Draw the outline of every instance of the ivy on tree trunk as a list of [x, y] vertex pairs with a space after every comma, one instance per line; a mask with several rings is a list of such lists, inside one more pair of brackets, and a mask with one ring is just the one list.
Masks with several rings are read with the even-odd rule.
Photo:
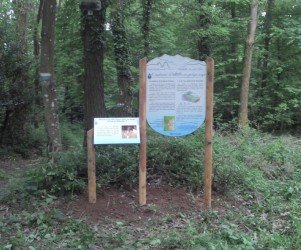
[[[106, 5], [105, 1], [93, 0], [95, 1], [90, 1], [91, 6], [87, 1], [81, 1], [82, 25], [82, 37], [84, 49], [83, 62], [84, 60], [84, 75], [83, 79], [84, 91], [84, 117], [85, 121], [84, 132], [84, 146], [86, 141], [86, 132], [93, 128], [93, 119], [97, 117], [102, 117], [106, 116], [106, 110], [104, 96], [104, 76], [103, 71], [104, 49], [104, 31], [105, 19]], [[101, 7], [93, 10], [88, 10], [93, 5]]]
[[133, 84], [133, 80], [132, 75], [130, 68], [129, 51], [127, 38], [124, 24], [123, 13], [124, 3], [120, 0], [113, 13], [112, 24], [112, 29], [114, 48], [116, 65], [117, 73], [117, 79], [120, 92], [119, 98], [118, 102], [122, 105], [122, 112], [118, 115], [125, 116], [132, 116], [132, 97], [133, 93], [131, 88]]

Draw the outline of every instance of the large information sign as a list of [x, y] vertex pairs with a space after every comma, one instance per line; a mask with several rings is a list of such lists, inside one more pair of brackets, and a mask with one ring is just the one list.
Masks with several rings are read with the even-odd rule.
[[125, 144], [140, 143], [139, 120], [139, 118], [134, 118], [128, 117], [130, 118], [94, 118], [94, 144]]
[[177, 55], [173, 56], [163, 55], [163, 56], [152, 60], [147, 63], [147, 103], [146, 108], [147, 116], [147, 120], [150, 126], [157, 132], [167, 136], [181, 136], [189, 134], [193, 132], [199, 128], [205, 120], [206, 100], [206, 62], [195, 60]]

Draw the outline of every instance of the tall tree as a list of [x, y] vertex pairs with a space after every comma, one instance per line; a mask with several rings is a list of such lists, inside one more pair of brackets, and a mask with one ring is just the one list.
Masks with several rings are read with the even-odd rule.
[[57, 88], [60, 90], [59, 95], [59, 103], [60, 113], [70, 121], [72, 122], [77, 121], [83, 121], [84, 104], [83, 93], [83, 46], [81, 34], [81, 12], [78, 5], [78, 0], [63, 0], [60, 8], [57, 13], [56, 24], [56, 39], [55, 56], [56, 60], [55, 67], [57, 83], [58, 83]]
[[144, 44], [143, 51], [143, 56], [147, 58], [150, 53], [150, 38], [149, 40], [150, 34], [150, 23], [152, 10], [153, 4], [153, 0], [144, 0], [142, 1], [143, 7], [143, 17], [141, 29], [143, 36], [143, 46]]
[[198, 41], [197, 40], [198, 59], [200, 60], [204, 60], [206, 56], [210, 56], [210, 43], [209, 39], [210, 39], [208, 32], [210, 25], [211, 22], [210, 17], [210, 13], [207, 12], [207, 1], [205, 0], [199, 0], [199, 26], [201, 30], [199, 34]]
[[[106, 116], [106, 110], [104, 98], [104, 76], [103, 72], [104, 50], [104, 33], [106, 5], [106, 1], [94, 0], [82, 0], [80, 6], [82, 17], [82, 35], [84, 50], [83, 60], [84, 62], [84, 76], [83, 80], [84, 90], [84, 107], [85, 131], [84, 135], [86, 136], [86, 132], [92, 128], [93, 128], [93, 119], [96, 117], [102, 117]], [[85, 139], [84, 144], [85, 146]]]
[[257, 22], [258, 0], [253, 0], [250, 7], [250, 18], [248, 28], [248, 32], [245, 47], [244, 57], [243, 72], [241, 87], [240, 97], [239, 120], [239, 126], [244, 127], [248, 126], [248, 107], [249, 89], [250, 77], [251, 73], [252, 59], [253, 49], [255, 38], [255, 34], [257, 23]]
[[1, 137], [0, 139], [3, 144], [8, 145], [16, 146], [21, 143], [25, 140], [26, 130], [26, 124], [28, 120], [29, 107], [30, 103], [29, 92], [29, 88], [27, 83], [28, 79], [27, 72], [28, 68], [27, 55], [27, 39], [28, 17], [28, 0], [13, 0], [13, 9], [15, 13], [16, 19], [16, 23], [15, 25], [17, 38], [15, 39], [18, 41], [17, 46], [17, 50], [14, 55], [16, 58], [17, 64], [13, 71], [12, 78], [12, 85], [10, 89], [9, 94], [11, 96], [11, 100], [12, 105], [7, 106], [4, 125], [1, 132]]
[[[44, 0], [40, 0], [39, 5], [38, 11], [35, 24], [34, 25], [33, 39], [34, 49], [34, 58], [37, 63], [39, 61], [40, 53], [40, 45], [39, 40], [40, 42], [39, 35], [39, 27], [42, 15], [42, 11], [43, 5]], [[35, 95], [34, 108], [34, 124], [35, 128], [39, 128], [39, 109], [41, 105], [40, 87], [39, 82], [39, 65], [35, 63], [36, 71], [36, 76], [34, 80], [34, 86], [35, 92], [34, 90]]]
[[59, 120], [57, 108], [57, 97], [55, 80], [54, 71], [54, 52], [55, 30], [55, 20], [56, 4], [56, 0], [43, 0], [42, 19], [41, 42], [40, 69], [40, 73], [42, 86], [43, 101], [44, 103], [45, 117], [45, 126], [47, 135], [48, 143], [48, 148], [49, 152], [56, 152], [61, 150], [61, 137], [59, 125]]
[[263, 29], [264, 35], [264, 54], [262, 66], [263, 66], [262, 73], [262, 84], [261, 88], [263, 89], [266, 87], [268, 79], [268, 67], [269, 55], [270, 51], [269, 51], [271, 36], [272, 15], [272, 10], [274, 6], [274, 0], [267, 0], [266, 11], [266, 13], [264, 23], [264, 31]]
[[117, 73], [117, 78], [119, 89], [120, 89], [119, 102], [122, 106], [122, 112], [118, 115], [131, 116], [132, 114], [132, 97], [133, 93], [131, 88], [133, 84], [133, 79], [132, 74], [130, 68], [129, 51], [127, 37], [125, 28], [124, 23], [124, 10], [125, 4], [123, 0], [118, 0], [113, 11], [112, 24], [112, 29], [114, 48], [116, 65]]

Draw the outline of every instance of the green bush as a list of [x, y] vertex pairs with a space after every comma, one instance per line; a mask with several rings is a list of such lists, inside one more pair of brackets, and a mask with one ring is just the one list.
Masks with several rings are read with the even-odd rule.
[[[148, 135], [147, 148], [147, 164], [148, 178], [155, 175], [162, 177], [170, 183], [182, 185], [195, 189], [201, 188], [202, 184], [203, 165], [202, 162], [202, 149], [203, 138], [200, 132], [199, 134], [181, 138], [175, 138], [165, 137], [153, 134]], [[137, 185], [138, 180], [139, 158], [139, 147], [131, 145], [111, 145], [107, 146], [98, 146], [96, 150], [96, 168], [99, 186], [106, 186], [110, 184], [115, 184], [123, 186], [130, 186]]]
[[[198, 134], [182, 138], [172, 138], [151, 134], [148, 136], [147, 147], [147, 167], [149, 182], [154, 175], [158, 178], [163, 178], [170, 183], [182, 185], [189, 187], [196, 190], [202, 186], [203, 159], [202, 155], [203, 147], [202, 148], [203, 139], [200, 132]], [[139, 158], [139, 147], [131, 145], [111, 146], [98, 146], [96, 152], [96, 168], [99, 186], [106, 186], [110, 184], [116, 184], [124, 186], [130, 186], [137, 185], [138, 180]]]
[[96, 172], [98, 180], [98, 185], [102, 187], [110, 185], [116, 185], [130, 187], [137, 183], [138, 179], [139, 153], [139, 149], [137, 145], [103, 145], [96, 147]]
[[192, 135], [184, 137], [165, 137], [157, 135], [151, 135], [148, 139], [148, 156], [147, 160], [148, 168], [148, 174], [153, 175], [158, 174], [162, 176], [171, 183], [183, 185], [195, 190], [200, 188], [202, 186], [203, 166], [203, 158], [204, 132], [199, 132]]
[[69, 150], [73, 148], [78, 149], [82, 147], [83, 143], [83, 129], [81, 125], [76, 123], [71, 124], [66, 122], [61, 122], [60, 127], [61, 131], [62, 143], [63, 148]]
[[1, 194], [0, 199], [6, 202], [19, 200], [19, 204], [25, 204], [31, 199], [35, 197], [39, 198], [44, 197], [47, 195], [54, 195], [58, 196], [71, 194], [83, 191], [85, 182], [83, 176], [84, 158], [83, 153], [76, 151], [70, 151], [72, 152], [58, 153], [55, 164], [48, 160], [44, 159], [35, 166], [30, 168], [23, 173], [21, 177], [16, 176], [8, 184], [5, 193]]
[[[273, 137], [251, 129], [227, 134], [215, 133], [213, 147], [213, 189], [219, 193], [238, 192], [246, 192], [263, 191], [267, 196], [271, 193], [267, 180], [282, 180], [296, 174], [296, 170], [300, 169], [301, 155], [297, 141], [287, 137]], [[147, 145], [147, 176], [150, 183], [156, 178], [173, 185], [179, 185], [187, 187], [193, 190], [200, 190], [203, 185], [203, 173], [204, 131], [200, 131], [189, 136], [176, 138], [162, 136], [149, 131]], [[71, 133], [72, 129], [65, 127], [70, 133], [64, 137], [69, 148], [68, 152], [58, 153], [54, 164], [47, 160], [43, 160], [37, 167], [29, 169], [24, 175], [24, 188], [27, 193], [37, 193], [42, 191], [49, 194], [58, 195], [82, 191], [87, 177], [87, 170], [85, 152], [77, 145], [81, 142]], [[96, 147], [96, 165], [97, 183], [99, 187], [114, 185], [126, 187], [132, 187], [137, 185], [138, 181], [139, 157], [139, 145], [103, 145]], [[295, 190], [295, 184], [291, 182], [285, 190]], [[291, 192], [283, 191], [285, 197], [289, 197]], [[75, 143], [75, 149], [70, 149]]]
[[47, 194], [60, 195], [82, 191], [84, 186], [84, 181], [81, 177], [81, 173], [83, 172], [84, 162], [84, 154], [80, 151], [70, 151], [57, 154], [55, 163], [50, 162], [45, 160], [41, 163], [39, 167], [34, 168], [30, 169], [25, 173], [25, 177], [26, 185], [35, 189], [40, 190], [46, 190]]
[[18, 154], [24, 158], [29, 158], [33, 155], [37, 154], [41, 155], [43, 154], [43, 150], [46, 146], [47, 143], [45, 130], [43, 126], [41, 126], [38, 128], [34, 128], [33, 126], [29, 125], [26, 129], [26, 133], [20, 143], [8, 147], [4, 147], [0, 148], [0, 154], [12, 154], [12, 152]]
[[[213, 186], [214, 190], [220, 193], [227, 193], [231, 191], [246, 190], [252, 191], [259, 190], [264, 190], [266, 186], [266, 178], [284, 178], [293, 173], [293, 166], [300, 166], [301, 159], [299, 150], [293, 147], [287, 147], [287, 137], [274, 137], [254, 130], [250, 129], [245, 131], [232, 132], [228, 134], [215, 133], [213, 147]], [[149, 182], [155, 175], [155, 178], [164, 178], [165, 181], [174, 185], [182, 185], [194, 190], [202, 189], [203, 179], [204, 131], [200, 131], [192, 135], [184, 137], [164, 137], [149, 130], [147, 145], [147, 167]], [[98, 182], [100, 186], [105, 186], [115, 184], [125, 186], [130, 186], [137, 185], [138, 180], [139, 150], [138, 146], [122, 145], [99, 146], [96, 151], [96, 159]]]
[[242, 131], [238, 131], [234, 133], [224, 134], [217, 133], [214, 139], [214, 171], [213, 184], [215, 189], [220, 192], [225, 193], [231, 190], [247, 190], [252, 191], [261, 190], [268, 193], [267, 184], [267, 180], [284, 179], [289, 177], [293, 174], [296, 167], [300, 167], [301, 158], [301, 154], [296, 142], [293, 138], [285, 136], [279, 137], [274, 137], [268, 134], [262, 133], [253, 129]]

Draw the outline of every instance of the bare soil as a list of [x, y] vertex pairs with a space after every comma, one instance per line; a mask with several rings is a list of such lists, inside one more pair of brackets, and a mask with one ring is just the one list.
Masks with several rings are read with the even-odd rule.
[[[97, 194], [97, 200], [95, 204], [90, 204], [88, 201], [88, 194], [86, 193], [76, 197], [73, 201], [62, 201], [58, 204], [61, 210], [68, 216], [85, 219], [92, 224], [106, 224], [113, 220], [138, 225], [150, 220], [155, 220], [165, 216], [180, 217], [184, 217], [201, 212], [205, 210], [202, 195], [189, 192], [185, 188], [179, 187], [174, 187], [167, 185], [161, 186], [149, 186], [147, 189], [147, 205], [140, 206], [138, 200], [138, 194], [137, 190], [118, 190], [115, 188], [110, 188], [102, 191]], [[223, 207], [217, 202], [212, 207], [222, 213], [223, 213]]]
[[[134, 189], [129, 190], [119, 189], [113, 187], [102, 190], [98, 190], [96, 203], [91, 205], [88, 201], [88, 195], [86, 192], [80, 195], [76, 196], [71, 200], [60, 199], [55, 202], [55, 206], [62, 210], [65, 215], [77, 218], [85, 219], [90, 224], [107, 224], [118, 221], [125, 223], [129, 223], [132, 225], [141, 225], [150, 220], [156, 220], [168, 216], [175, 218], [190, 217], [205, 211], [202, 193], [193, 193], [182, 187], [174, 187], [167, 184], [156, 185], [151, 183], [147, 188], [147, 204], [144, 206], [140, 206], [138, 200], [138, 190]], [[34, 164], [35, 159], [24, 160], [23, 158], [0, 157], [0, 170], [8, 176], [14, 175], [21, 172], [30, 165]], [[225, 209], [221, 203], [225, 199], [214, 194], [213, 209], [223, 214]], [[0, 192], [3, 192], [7, 181], [6, 179], [0, 178]]]

